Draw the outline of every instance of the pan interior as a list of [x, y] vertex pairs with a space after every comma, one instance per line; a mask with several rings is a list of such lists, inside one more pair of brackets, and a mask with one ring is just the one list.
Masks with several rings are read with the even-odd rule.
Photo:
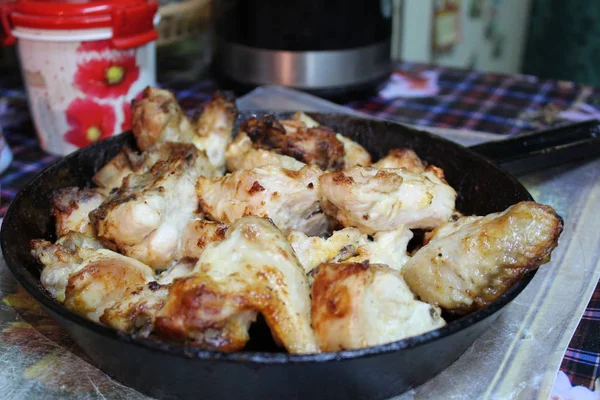
[[[270, 338], [261, 331], [260, 337], [265, 339], [252, 344], [252, 348], [262, 351], [248, 351], [230, 354], [192, 349], [123, 334], [85, 319], [73, 313], [51, 298], [39, 281], [40, 268], [30, 253], [29, 240], [40, 238], [55, 241], [53, 221], [49, 211], [51, 193], [56, 189], [68, 186], [89, 187], [93, 174], [119, 152], [123, 144], [136, 148], [131, 133], [124, 133], [76, 152], [58, 161], [43, 171], [22, 190], [11, 204], [3, 222], [0, 237], [5, 260], [19, 283], [45, 307], [73, 322], [119, 340], [123, 340], [170, 353], [203, 358], [269, 363], [294, 362], [309, 362], [344, 359], [382, 353], [420, 345], [458, 331], [492, 315], [515, 297], [530, 281], [534, 273], [527, 274], [515, 285], [487, 308], [453, 321], [441, 329], [394, 343], [363, 349], [313, 355], [294, 355], [267, 352]], [[368, 120], [348, 116], [332, 114], [307, 113], [315, 119], [363, 145], [372, 155], [375, 160], [385, 155], [390, 149], [398, 147], [411, 147], [422, 159], [443, 169], [447, 180], [458, 192], [457, 207], [464, 215], [483, 215], [504, 210], [517, 202], [532, 199], [526, 189], [512, 177], [485, 159], [457, 144], [396, 123]], [[291, 113], [246, 112], [239, 115], [235, 132], [240, 122], [251, 116], [274, 115], [278, 118], [290, 117]]]

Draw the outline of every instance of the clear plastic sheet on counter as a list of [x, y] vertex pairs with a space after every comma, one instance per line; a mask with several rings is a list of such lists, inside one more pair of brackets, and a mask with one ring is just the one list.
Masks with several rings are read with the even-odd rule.
[[[600, 243], [600, 184], [600, 161], [596, 160], [519, 177], [538, 201], [552, 205], [565, 219], [565, 231], [550, 263], [542, 267], [528, 286], [501, 314], [497, 321], [466, 351], [458, 361], [432, 380], [395, 399], [547, 399], [550, 392], [566, 347], [587, 304], [600, 275], [599, 251]], [[15, 399], [147, 399], [144, 395], [115, 381], [93, 366], [66, 334], [16, 282], [0, 256], [0, 380], [0, 397]], [[360, 115], [354, 111], [302, 93], [278, 87], [261, 87], [238, 100], [239, 109], [279, 109], [346, 113]], [[498, 135], [473, 132], [424, 128], [466, 145], [499, 139]]]

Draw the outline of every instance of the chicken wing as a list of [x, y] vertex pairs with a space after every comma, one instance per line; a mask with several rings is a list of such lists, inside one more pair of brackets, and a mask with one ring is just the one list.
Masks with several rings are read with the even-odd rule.
[[58, 237], [62, 236], [70, 232], [77, 232], [91, 237], [95, 237], [95, 230], [89, 219], [89, 213], [99, 207], [105, 198], [97, 189], [81, 189], [74, 187], [67, 187], [55, 191], [52, 196], [52, 203], [51, 210], [56, 222], [56, 233]]
[[360, 348], [388, 343], [424, 333], [446, 325], [439, 308], [417, 300], [398, 272], [383, 265], [364, 263], [344, 263], [340, 264], [326, 263], [317, 267], [312, 288], [312, 316], [313, 326], [318, 343], [322, 351], [336, 351]]
[[227, 351], [241, 350], [248, 339], [248, 328], [258, 313], [262, 313], [276, 341], [284, 346], [290, 353], [313, 353], [319, 351], [311, 326], [310, 313], [310, 295], [307, 279], [291, 247], [281, 232], [267, 220], [255, 217], [243, 217], [229, 228], [222, 242], [209, 244], [202, 253], [191, 275], [175, 280], [171, 286], [166, 303], [156, 319], [155, 326], [157, 334], [171, 339], [191, 341], [194, 345]]
[[324, 212], [337, 220], [344, 226], [353, 226], [368, 234], [380, 231], [396, 230], [403, 226], [410, 228], [433, 228], [449, 220], [455, 208], [456, 192], [432, 173], [414, 174], [402, 169], [383, 169], [356, 167], [341, 172], [324, 174], [319, 178]]
[[328, 128], [324, 127], [307, 128], [302, 122], [294, 122], [293, 127], [288, 123], [287, 131], [282, 123], [273, 117], [269, 116], [265, 118], [251, 118], [242, 124], [240, 131], [246, 133], [255, 148], [274, 151], [280, 154], [290, 156], [303, 163], [316, 165], [323, 170], [339, 170], [343, 168], [344, 158], [344, 146], [336, 137], [334, 132]]
[[146, 173], [138, 175], [132, 174], [126, 177], [121, 187], [115, 192], [97, 209], [90, 214], [100, 240], [109, 248], [136, 259], [156, 269], [164, 269], [173, 261], [183, 258], [181, 242], [182, 232], [188, 223], [197, 216], [197, 198], [195, 192], [195, 183], [199, 176], [209, 174], [213, 171], [205, 156], [192, 146], [188, 146], [189, 151], [158, 162]]
[[225, 156], [226, 158], [227, 170], [231, 172], [239, 170], [251, 169], [268, 165], [273, 165], [278, 166], [295, 171], [302, 169], [306, 164], [286, 155], [279, 154], [273, 151], [254, 148], [251, 139], [243, 132], [239, 132], [233, 142], [228, 145]]
[[143, 92], [143, 98], [132, 101], [132, 130], [140, 150], [145, 151], [165, 142], [169, 142], [192, 143], [195, 133], [194, 127], [180, 107], [173, 93], [167, 90], [148, 87]]
[[81, 235], [71, 233], [55, 244], [42, 240], [33, 240], [32, 245], [32, 253], [44, 266], [41, 276], [41, 283], [58, 301], [63, 302], [67, 308], [94, 321], [98, 321], [104, 310], [118, 302], [129, 289], [141, 286], [153, 279], [154, 273], [152, 269], [136, 260], [100, 247]]
[[237, 110], [234, 104], [228, 101], [220, 94], [216, 94], [212, 101], [208, 103], [197, 122], [193, 125], [181, 109], [175, 97], [171, 92], [162, 89], [148, 88], [143, 92], [143, 99], [132, 102], [133, 116], [132, 129], [139, 148], [144, 151], [168, 142], [188, 143], [193, 144], [200, 150], [204, 150], [212, 166], [222, 174], [225, 168], [225, 149], [232, 139], [233, 127], [237, 114]]
[[196, 186], [201, 211], [205, 213], [210, 219], [224, 223], [229, 224], [246, 215], [253, 215], [272, 219], [275, 224], [286, 234], [293, 230], [300, 231], [310, 235], [321, 235], [327, 231], [329, 223], [327, 217], [321, 212], [318, 193], [318, 178], [323, 172], [315, 166], [307, 166], [298, 171], [293, 171], [274, 166], [265, 166], [248, 170], [239, 170], [222, 177], [209, 179], [204, 177], [200, 177]]
[[417, 251], [404, 267], [402, 271], [408, 285], [422, 300], [459, 314], [465, 314], [483, 307], [493, 301], [505, 291], [526, 272], [537, 268], [548, 261], [552, 250], [556, 247], [564, 223], [551, 207], [532, 202], [521, 202], [500, 213], [491, 214], [484, 217], [468, 217], [464, 224], [461, 220], [450, 224], [449, 228], [440, 228], [427, 245]]
[[209, 243], [218, 242], [224, 239], [228, 226], [218, 222], [210, 221], [203, 219], [196, 219], [189, 222], [183, 232], [182, 239], [182, 258], [185, 258], [197, 260], [202, 252]]

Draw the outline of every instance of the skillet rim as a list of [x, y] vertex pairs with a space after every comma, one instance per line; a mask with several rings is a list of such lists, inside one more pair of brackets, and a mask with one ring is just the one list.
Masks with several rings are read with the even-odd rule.
[[[208, 361], [221, 361], [246, 364], [267, 365], [307, 364], [350, 360], [381, 355], [422, 346], [434, 341], [457, 333], [497, 313], [522, 292], [538, 270], [527, 272], [510, 288], [487, 307], [450, 322], [443, 327], [420, 335], [385, 344], [358, 349], [311, 354], [296, 354], [253, 351], [244, 351], [229, 353], [211, 350], [204, 350], [188, 346], [151, 339], [138, 337], [134, 334], [125, 333], [89, 320], [69, 310], [62, 304], [53, 299], [41, 285], [38, 277], [36, 286], [25, 277], [30, 274], [16, 259], [7, 248], [8, 244], [5, 237], [12, 223], [15, 206], [21, 201], [25, 191], [47, 175], [51, 174], [72, 159], [85, 152], [93, 154], [110, 143], [125, 135], [131, 136], [131, 131], [127, 131], [72, 153], [59, 159], [45, 168], [29, 181], [19, 192], [10, 204], [3, 221], [0, 233], [0, 243], [6, 264], [18, 283], [47, 310], [68, 322], [73, 323], [111, 340], [115, 340], [145, 349], [183, 358]], [[516, 178], [489, 160], [466, 147], [436, 135], [393, 121], [359, 117], [337, 113], [306, 112], [309, 116], [342, 119], [344, 123], [365, 122], [388, 125], [399, 125], [408, 130], [448, 146], [453, 146], [466, 155], [493, 168], [526, 194], [528, 198], [519, 201], [533, 201], [533, 197]], [[272, 114], [281, 115], [291, 115], [295, 112], [268, 110], [252, 110], [238, 113], [237, 120], [248, 118], [252, 116]]]

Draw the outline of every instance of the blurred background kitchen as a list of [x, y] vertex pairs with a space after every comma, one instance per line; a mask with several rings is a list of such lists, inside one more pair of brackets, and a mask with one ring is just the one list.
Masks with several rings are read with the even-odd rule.
[[[390, 17], [391, 58], [397, 60], [462, 68], [474, 68], [485, 72], [520, 73], [598, 86], [600, 82], [599, 64], [600, 25], [594, 23], [600, 16], [600, 2], [593, 0], [382, 0], [351, 3], [378, 3], [383, 15]], [[212, 58], [215, 14], [215, 8], [240, 7], [240, 1], [222, 0], [194, 0], [160, 0], [160, 15], [158, 48], [159, 70], [184, 80], [206, 74]], [[340, 17], [351, 14], [352, 7], [345, 1], [326, 2], [309, 0], [294, 2], [306, 9], [325, 7], [335, 9]], [[3, 67], [16, 67], [18, 62], [14, 47], [4, 47], [0, 61]], [[270, 6], [271, 1], [253, 1], [248, 2]], [[281, 8], [291, 2], [277, 2]], [[332, 7], [325, 3], [339, 3]]]

